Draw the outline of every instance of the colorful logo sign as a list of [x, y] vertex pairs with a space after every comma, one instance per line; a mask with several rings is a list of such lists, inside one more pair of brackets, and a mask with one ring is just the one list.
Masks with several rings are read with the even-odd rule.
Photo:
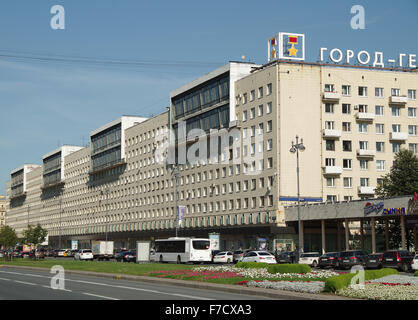
[[384, 202], [380, 202], [376, 204], [369, 202], [367, 202], [364, 208], [364, 214], [369, 214], [373, 212], [379, 213], [383, 208], [384, 206]]
[[281, 32], [269, 39], [268, 44], [268, 62], [278, 59], [298, 60], [302, 61], [305, 60], [305, 35], [303, 34], [289, 33]]

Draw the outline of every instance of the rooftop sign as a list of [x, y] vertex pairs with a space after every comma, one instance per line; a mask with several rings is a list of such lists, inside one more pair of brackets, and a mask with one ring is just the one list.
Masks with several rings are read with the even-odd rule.
[[268, 44], [268, 62], [279, 59], [297, 60], [301, 61], [305, 60], [305, 35], [303, 34], [280, 32], [269, 39]]

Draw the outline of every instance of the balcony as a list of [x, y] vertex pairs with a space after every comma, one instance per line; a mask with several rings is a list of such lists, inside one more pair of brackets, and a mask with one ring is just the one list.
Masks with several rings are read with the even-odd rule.
[[89, 175], [94, 175], [108, 170], [126, 165], [126, 163], [124, 159], [119, 159], [100, 165], [91, 167], [90, 172], [89, 170]]
[[325, 138], [338, 139], [340, 138], [342, 134], [341, 130], [327, 129], [323, 129], [323, 137]]
[[373, 121], [375, 117], [375, 114], [372, 113], [358, 112], [356, 116], [356, 119], [359, 121]]
[[408, 138], [408, 133], [404, 132], [391, 132], [390, 135], [390, 140], [397, 141], [406, 141]]
[[343, 167], [335, 166], [324, 166], [323, 169], [323, 174], [326, 175], [338, 175], [342, 174], [343, 169], [341, 168]]
[[241, 120], [233, 120], [235, 121], [231, 121], [229, 124], [229, 128], [238, 127], [236, 128], [241, 128]]
[[357, 155], [358, 157], [367, 158], [371, 158], [375, 157], [376, 153], [376, 150], [359, 149], [357, 149]]
[[323, 101], [328, 102], [339, 102], [340, 98], [341, 98], [341, 94], [336, 92], [324, 92], [323, 95]]
[[390, 96], [389, 101], [390, 104], [399, 105], [404, 107], [408, 100], [408, 97], [406, 96]]
[[373, 195], [375, 192], [375, 187], [363, 186], [359, 186], [358, 189], [358, 194], [363, 195]]

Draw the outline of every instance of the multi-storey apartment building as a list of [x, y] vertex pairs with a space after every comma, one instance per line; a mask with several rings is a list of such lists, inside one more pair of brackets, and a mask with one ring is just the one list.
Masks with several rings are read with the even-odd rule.
[[4, 196], [0, 196], [0, 228], [1, 228], [5, 225], [5, 221], [6, 205], [6, 198], [5, 200]]
[[[231, 63], [197, 79], [170, 93], [170, 110], [149, 119], [137, 117], [123, 117], [91, 132], [90, 147], [72, 149], [66, 154], [55, 151], [43, 157], [43, 166], [34, 168], [18, 179], [21, 169], [13, 171], [7, 186], [7, 223], [20, 233], [29, 224], [40, 223], [49, 230], [50, 245], [68, 247], [71, 240], [78, 240], [81, 246], [88, 246], [91, 240], [108, 238], [116, 241], [116, 246], [132, 247], [135, 240], [173, 236], [178, 222], [178, 206], [184, 207], [185, 213], [178, 232], [180, 236], [206, 236], [210, 233], [220, 233], [222, 248], [256, 247], [259, 239], [296, 239], [296, 223], [286, 222], [285, 205], [294, 203], [297, 194], [296, 173], [296, 156], [289, 151], [296, 136], [303, 140], [306, 150], [300, 154], [301, 196], [308, 200], [323, 202], [374, 198], [374, 190], [383, 175], [389, 172], [395, 153], [402, 147], [417, 153], [417, 105], [418, 74], [413, 71], [367, 68], [298, 62], [275, 61], [263, 66], [245, 63]], [[218, 130], [213, 139], [221, 142], [220, 132], [227, 132], [227, 145], [220, 143], [211, 154], [211, 139], [205, 139], [212, 130]], [[22, 178], [24, 182], [24, 189], [16, 191]], [[189, 161], [193, 154], [199, 161]]]

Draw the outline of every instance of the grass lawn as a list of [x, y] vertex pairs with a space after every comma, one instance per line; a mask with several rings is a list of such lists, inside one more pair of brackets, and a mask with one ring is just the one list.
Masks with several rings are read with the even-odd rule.
[[11, 261], [5, 261], [0, 258], [0, 265], [10, 265], [34, 267], [51, 268], [52, 266], [59, 265], [63, 267], [67, 270], [76, 270], [97, 272], [121, 274], [132, 275], [139, 275], [137, 276], [145, 275], [150, 272], [164, 270], [184, 270], [193, 268], [193, 265], [162, 264], [156, 263], [139, 264], [133, 263], [111, 262], [84, 261], [64, 260], [45, 260], [37, 261], [22, 259], [18, 259]]

